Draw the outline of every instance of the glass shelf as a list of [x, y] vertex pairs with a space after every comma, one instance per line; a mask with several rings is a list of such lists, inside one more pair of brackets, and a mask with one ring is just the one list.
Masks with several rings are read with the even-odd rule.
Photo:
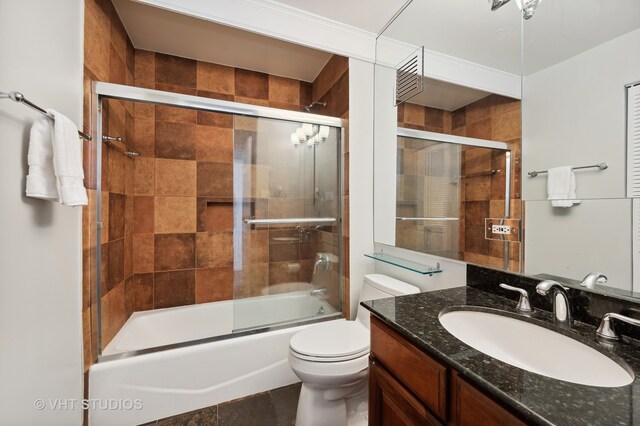
[[430, 275], [443, 272], [438, 262], [435, 267], [422, 264], [405, 259], [393, 256], [383, 253], [367, 253], [365, 256], [372, 259], [418, 273], [424, 275]]

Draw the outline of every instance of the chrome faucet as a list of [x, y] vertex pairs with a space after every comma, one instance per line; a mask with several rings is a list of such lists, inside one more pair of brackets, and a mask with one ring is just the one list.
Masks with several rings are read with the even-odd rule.
[[589, 288], [594, 288], [595, 286], [599, 281], [603, 284], [607, 282], [607, 278], [603, 273], [599, 272], [592, 272], [585, 276], [581, 283], [581, 286]]
[[556, 322], [561, 324], [570, 326], [572, 323], [572, 318], [567, 289], [557, 282], [552, 280], [545, 280], [536, 285], [536, 292], [545, 297], [551, 290], [553, 299], [553, 309]]
[[531, 307], [529, 299], [529, 295], [527, 291], [523, 289], [516, 287], [511, 286], [504, 283], [502, 283], [498, 286], [506, 290], [515, 291], [521, 294], [519, 300], [515, 310], [522, 312], [527, 313], [533, 312], [533, 309]]
[[620, 314], [614, 313], [607, 313], [603, 315], [603, 316], [600, 324], [596, 332], [597, 337], [608, 340], [620, 340], [621, 338], [619, 334], [615, 330], [612, 323], [611, 324], [611, 319], [614, 319], [629, 323], [635, 326], [640, 326], [640, 321]]

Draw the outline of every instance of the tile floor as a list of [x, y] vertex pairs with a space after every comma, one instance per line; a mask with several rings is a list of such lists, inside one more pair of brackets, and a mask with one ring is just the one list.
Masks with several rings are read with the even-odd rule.
[[148, 423], [142, 426], [252, 426], [256, 425], [265, 426], [279, 426], [294, 425], [301, 383], [295, 384], [205, 408]]

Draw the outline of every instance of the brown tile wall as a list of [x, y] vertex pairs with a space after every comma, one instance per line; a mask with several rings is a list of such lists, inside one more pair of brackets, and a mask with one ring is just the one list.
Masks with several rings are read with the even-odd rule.
[[[310, 281], [315, 254], [319, 249], [338, 252], [337, 234], [330, 232], [313, 233], [307, 240], [293, 243], [274, 243], [273, 237], [293, 234], [291, 229], [251, 231], [244, 237], [251, 250], [243, 254], [248, 263], [241, 272], [233, 272], [232, 172], [234, 131], [245, 131], [242, 120], [236, 120], [235, 130], [233, 116], [222, 114], [109, 100], [103, 105], [104, 133], [123, 137], [144, 155], [132, 160], [115, 148], [103, 145], [102, 192], [97, 194], [93, 149], [85, 150], [86, 179], [91, 203], [83, 211], [83, 242], [84, 294], [83, 315], [86, 370], [97, 358], [96, 285], [92, 281], [97, 269], [95, 255], [99, 249], [102, 256], [102, 347], [106, 346], [133, 311], [252, 296], [269, 292], [269, 285], [293, 281]], [[327, 100], [327, 108], [311, 112], [344, 117], [348, 116], [348, 60], [334, 56], [315, 81], [311, 83], [151, 52], [134, 49], [110, 0], [85, 0], [85, 129], [91, 128], [90, 81], [104, 81], [299, 111], [313, 100]], [[260, 189], [253, 184], [247, 208], [268, 213], [269, 201], [256, 198]], [[99, 196], [102, 200], [102, 246], [96, 248], [96, 203]], [[286, 267], [293, 259], [301, 265], [297, 273]], [[285, 208], [288, 203], [273, 203], [272, 208]], [[346, 242], [348, 248], [348, 222], [344, 222]], [[345, 159], [348, 159], [348, 146], [345, 142]], [[263, 173], [258, 165], [252, 172]]]
[[[491, 95], [452, 112], [406, 103], [398, 106], [398, 126], [402, 127], [504, 142], [508, 145], [512, 153], [512, 187], [511, 218], [521, 219], [520, 199], [521, 187], [521, 102], [498, 95]], [[503, 268], [503, 242], [484, 239], [484, 217], [504, 217], [505, 171], [495, 175], [470, 177], [464, 179], [461, 189], [461, 199], [459, 239], [460, 260], [491, 267]], [[463, 147], [461, 174], [465, 176], [496, 169], [505, 170], [505, 155], [496, 153], [491, 154], [487, 149]], [[519, 272], [519, 244], [513, 243], [509, 245], [510, 259], [510, 271]], [[407, 238], [416, 233], [409, 232], [399, 232], [398, 237]], [[399, 240], [398, 245], [409, 246], [414, 242]]]
[[[135, 278], [127, 296], [133, 303], [128, 313], [133, 311], [254, 296], [284, 290], [276, 284], [310, 281], [317, 245], [322, 240], [315, 232], [299, 239], [299, 232], [291, 228], [265, 229], [257, 228], [244, 233], [242, 271], [233, 271], [233, 174], [234, 144], [243, 144], [248, 135], [253, 137], [253, 150], [260, 142], [255, 119], [208, 112], [158, 106], [135, 105], [135, 147], [147, 155], [134, 160], [134, 250], [133, 269]], [[208, 97], [300, 111], [312, 98], [312, 89], [318, 85], [300, 81], [145, 51], [136, 51], [135, 85]], [[304, 205], [297, 176], [278, 176], [287, 170], [271, 169], [257, 156], [247, 168], [253, 180], [247, 187], [246, 216], [292, 217], [302, 215]], [[336, 85], [323, 70], [318, 77], [333, 83], [320, 97], [335, 94], [340, 100], [345, 89], [345, 77]], [[317, 112], [332, 115], [341, 111], [348, 102], [341, 101]], [[296, 187], [285, 188], [286, 198], [280, 198], [281, 187], [275, 188], [275, 181], [295, 183]], [[338, 60], [332, 58], [327, 65], [334, 67]], [[293, 237], [296, 241], [282, 241]], [[346, 74], [343, 70], [337, 80]], [[138, 280], [138, 274], [146, 276]]]
[[[103, 145], [102, 168], [103, 172], [102, 192], [96, 192], [96, 176], [94, 167], [95, 140], [90, 148], [85, 149], [85, 182], [89, 192], [89, 205], [83, 209], [83, 325], [85, 370], [97, 359], [97, 297], [102, 297], [103, 315], [102, 329], [103, 343], [108, 341], [126, 320], [125, 288], [132, 282], [133, 236], [133, 161], [119, 151], [107, 145]], [[85, 0], [84, 103], [84, 128], [93, 130], [91, 120], [91, 81], [102, 81], [123, 84], [133, 84], [134, 62], [134, 49], [112, 4], [107, 0]], [[117, 101], [109, 101], [104, 104], [104, 134], [132, 138], [134, 128], [133, 111], [130, 105]], [[96, 221], [95, 213], [98, 196], [102, 198], [102, 215], [101, 246], [97, 248]], [[99, 248], [102, 256], [102, 271], [101, 295], [97, 295], [95, 281], [97, 267], [95, 254]]]

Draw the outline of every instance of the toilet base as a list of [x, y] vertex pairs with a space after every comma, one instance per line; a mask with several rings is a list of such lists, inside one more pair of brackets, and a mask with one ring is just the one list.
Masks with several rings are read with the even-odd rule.
[[303, 382], [298, 403], [296, 419], [296, 426], [363, 426], [367, 424], [368, 392], [367, 382], [366, 378], [357, 383], [336, 389], [322, 389], [308, 385]]

